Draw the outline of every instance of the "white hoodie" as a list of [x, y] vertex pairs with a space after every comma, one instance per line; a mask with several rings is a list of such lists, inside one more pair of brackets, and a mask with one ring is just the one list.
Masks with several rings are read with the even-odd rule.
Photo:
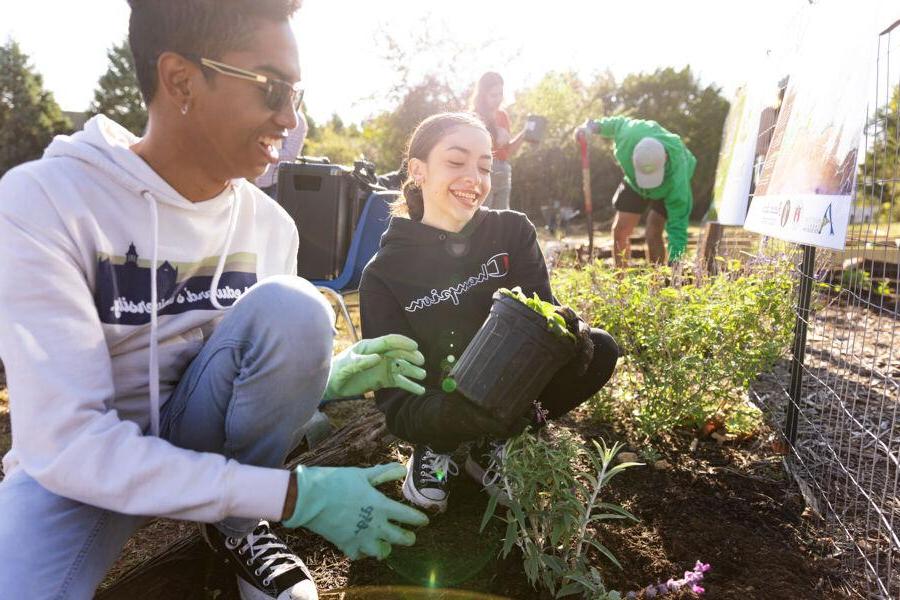
[[[0, 181], [0, 358], [6, 366], [12, 414], [12, 448], [2, 462], [7, 475], [21, 468], [49, 491], [89, 504], [127, 514], [154, 515], [210, 522], [232, 517], [280, 519], [289, 477], [288, 471], [244, 465], [217, 454], [189, 451], [143, 432], [157, 432], [159, 401], [165, 401], [212, 331], [219, 313], [210, 302], [210, 285], [216, 284], [218, 303], [229, 307], [252, 283], [272, 275], [296, 273], [298, 234], [292, 219], [275, 202], [244, 180], [235, 180], [220, 196], [194, 204], [180, 195], [129, 148], [138, 139], [106, 117], [91, 118], [81, 133], [56, 137], [41, 159], [12, 169]], [[156, 285], [150, 275], [155, 263]], [[159, 299], [153, 312], [151, 296]]]

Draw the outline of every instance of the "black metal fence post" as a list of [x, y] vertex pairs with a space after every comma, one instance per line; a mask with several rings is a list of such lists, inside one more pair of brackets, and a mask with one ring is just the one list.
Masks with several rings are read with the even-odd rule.
[[812, 289], [814, 277], [815, 247], [808, 245], [802, 245], [803, 253], [801, 268], [801, 277], [794, 335], [791, 368], [791, 377], [789, 393], [789, 403], [787, 409], [784, 435], [792, 448], [796, 441], [800, 397], [802, 392], [803, 373]]

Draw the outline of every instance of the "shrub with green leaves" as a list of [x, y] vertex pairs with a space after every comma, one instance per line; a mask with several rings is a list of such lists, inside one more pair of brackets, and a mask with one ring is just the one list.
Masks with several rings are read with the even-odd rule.
[[[590, 527], [604, 521], [625, 519], [636, 521], [635, 517], [622, 507], [602, 500], [601, 492], [605, 491], [611, 478], [625, 469], [641, 463], [611, 464], [622, 445], [593, 442], [593, 448], [585, 448], [583, 443], [565, 430], [556, 430], [552, 439], [525, 433], [509, 442], [501, 473], [502, 486], [510, 500], [510, 505], [502, 517], [507, 525], [502, 553], [506, 557], [515, 545], [522, 550], [525, 572], [532, 586], [541, 586], [558, 598], [577, 594], [587, 598], [616, 600], [621, 597], [619, 593], [606, 589], [600, 571], [589, 563], [588, 552], [594, 550], [621, 568], [615, 556], [594, 538]], [[482, 530], [495, 512], [498, 504], [495, 496], [488, 504], [482, 524]]]
[[651, 439], [680, 426], [698, 427], [710, 420], [728, 421], [746, 409], [745, 392], [758, 374], [770, 368], [789, 347], [794, 320], [792, 307], [793, 289], [790, 264], [780, 259], [768, 259], [750, 267], [730, 260], [718, 275], [675, 277], [668, 267], [646, 267], [616, 270], [597, 262], [582, 268], [556, 269], [553, 285], [557, 298], [580, 313], [591, 325], [607, 329], [616, 339], [624, 354], [612, 384], [616, 389], [616, 412], [632, 420], [640, 432]]

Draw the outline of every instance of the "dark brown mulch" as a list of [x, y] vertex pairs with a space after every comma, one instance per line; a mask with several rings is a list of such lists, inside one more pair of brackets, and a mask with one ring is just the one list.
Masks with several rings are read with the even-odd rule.
[[[620, 503], [640, 518], [640, 523], [606, 526], [596, 534], [623, 564], [621, 571], [599, 556], [591, 557], [611, 589], [632, 590], [683, 575], [698, 559], [713, 565], [704, 583], [709, 599], [845, 598], [835, 590], [833, 559], [817, 557], [829, 544], [815, 537], [813, 517], [805, 516], [803, 503], [780, 467], [780, 458], [764, 438], [720, 445], [711, 440], [702, 442], [691, 452], [689, 435], [671, 439], [664, 454], [671, 467], [659, 470], [649, 466], [629, 469], [615, 479], [605, 500]], [[411, 549], [397, 548], [386, 561], [365, 560], [349, 563], [317, 536], [286, 533], [289, 544], [307, 559], [325, 599], [332, 596], [326, 590], [404, 585], [425, 588], [468, 590], [469, 598], [477, 592], [517, 599], [547, 598], [527, 584], [519, 556], [498, 558], [503, 530], [494, 522], [485, 533], [477, 532], [486, 502], [480, 490], [463, 475], [456, 479], [449, 511], [418, 532], [418, 543]], [[232, 576], [201, 547], [195, 547], [144, 576], [165, 580], [165, 594], [157, 597], [237, 599]], [[598, 436], [613, 442], [618, 434], [577, 414], [562, 423], [588, 440]], [[379, 597], [395, 598], [437, 597], [397, 594]], [[690, 598], [694, 594], [682, 593], [667, 598]], [[108, 592], [103, 598], [130, 597]], [[399, 483], [390, 492], [399, 498]], [[380, 461], [392, 458], [388, 450]]]
[[[699, 559], [713, 568], [704, 578], [705, 598], [744, 600], [751, 598], [844, 598], [843, 593], [832, 591], [835, 560], [817, 558], [818, 552], [828, 549], [827, 541], [816, 538], [814, 517], [805, 515], [803, 500], [784, 474], [779, 457], [763, 439], [720, 445], [711, 440], [699, 443], [693, 452], [690, 448], [690, 436], [672, 439], [670, 449], [662, 456], [672, 467], [659, 470], [649, 466], [625, 470], [613, 484], [609, 500], [620, 503], [641, 519], [641, 523], [597, 532], [600, 539], [618, 557], [624, 568], [604, 570], [611, 588], [630, 589], [683, 574]], [[582, 427], [582, 435], [611, 437], [607, 430]]]

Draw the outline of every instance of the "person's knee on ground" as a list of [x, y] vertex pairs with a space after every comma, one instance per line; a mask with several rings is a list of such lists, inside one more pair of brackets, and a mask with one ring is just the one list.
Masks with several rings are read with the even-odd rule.
[[647, 217], [645, 232], [648, 250], [648, 260], [655, 264], [664, 264], [666, 256], [666, 251], [663, 233], [667, 219], [664, 215], [654, 210], [650, 210]]

